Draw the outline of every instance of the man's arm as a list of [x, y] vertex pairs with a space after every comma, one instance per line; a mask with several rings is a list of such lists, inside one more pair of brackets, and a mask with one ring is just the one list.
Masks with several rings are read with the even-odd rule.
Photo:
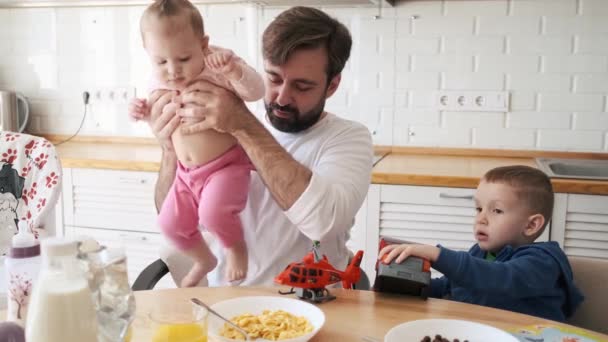
[[159, 212], [173, 182], [176, 173], [177, 163], [177, 157], [173, 148], [171, 136], [180, 123], [180, 117], [175, 114], [180, 105], [176, 103], [172, 103], [172, 98], [177, 95], [172, 92], [164, 90], [158, 90], [153, 93], [147, 103], [150, 109], [150, 113], [149, 117], [145, 118], [153, 133], [157, 139], [162, 150], [160, 170], [158, 179], [155, 188], [155, 192], [154, 199], [157, 212]]
[[273, 197], [289, 218], [305, 235], [314, 240], [321, 239], [329, 233], [348, 230], [368, 191], [371, 175], [373, 150], [370, 131], [361, 124], [347, 123], [337, 126], [331, 137], [326, 137], [321, 151], [315, 151], [320, 154], [312, 170], [296, 161], [274, 138], [249, 110], [238, 97], [224, 89], [205, 82], [198, 82], [185, 91], [180, 101], [186, 104], [186, 108], [177, 110], [178, 115], [187, 118], [200, 118], [201, 120], [182, 128], [182, 134], [192, 134], [209, 128], [235, 136], [250, 158]]
[[177, 157], [174, 151], [163, 149], [160, 168], [157, 182], [155, 188], [155, 194], [154, 198], [157, 211], [160, 212], [160, 209], [165, 200], [170, 188], [174, 181], [176, 173], [177, 165]]
[[295, 160], [274, 138], [258, 120], [251, 114], [245, 116], [247, 123], [243, 125], [244, 129], [238, 130], [233, 133], [255, 166], [257, 171], [268, 188], [281, 209], [286, 210], [291, 207], [306, 189], [310, 181], [312, 174], [310, 170]]

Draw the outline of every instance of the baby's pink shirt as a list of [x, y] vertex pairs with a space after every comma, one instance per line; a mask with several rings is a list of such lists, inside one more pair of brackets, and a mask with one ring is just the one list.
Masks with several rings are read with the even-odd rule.
[[[260, 100], [264, 95], [264, 85], [263, 80], [259, 73], [238, 56], [234, 55], [235, 62], [242, 67], [242, 76], [240, 80], [234, 81], [229, 79], [224, 75], [218, 72], [213, 71], [210, 67], [205, 67], [195, 80], [205, 80], [229, 90], [233, 92], [243, 100], [248, 102]], [[153, 78], [149, 87], [149, 93], [158, 89], [173, 89], [161, 81]], [[215, 46], [208, 46], [209, 53], [228, 50]]]

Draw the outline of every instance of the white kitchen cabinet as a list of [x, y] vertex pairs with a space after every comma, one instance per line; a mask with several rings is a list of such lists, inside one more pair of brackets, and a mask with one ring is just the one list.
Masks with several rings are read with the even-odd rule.
[[[152, 172], [120, 171], [72, 168], [64, 170], [62, 199], [58, 209], [58, 226], [64, 229], [57, 232], [66, 236], [88, 236], [109, 247], [124, 247], [127, 255], [130, 284], [134, 282], [138, 274], [149, 264], [159, 258], [160, 249], [165, 243], [156, 225], [156, 213], [154, 201], [154, 188], [158, 173]], [[158, 288], [175, 287], [169, 277], [164, 277], [157, 286]]]
[[608, 259], [608, 196], [585, 195], [575, 194], [557, 194], [556, 197], [551, 234], [551, 240], [557, 241], [564, 250], [567, 255]]
[[392, 185], [377, 185], [373, 184], [370, 188], [367, 201], [366, 253], [368, 257], [364, 259], [364, 269], [371, 278], [375, 276], [375, 265], [380, 235], [414, 242], [434, 245], [441, 244], [446, 247], [458, 250], [467, 250], [475, 242], [472, 232], [475, 213], [474, 206], [472, 201], [474, 189]]
[[154, 201], [154, 188], [158, 174], [151, 172], [122, 171], [74, 168], [65, 170], [63, 187], [64, 225], [73, 226], [158, 233], [156, 226], [156, 211]]

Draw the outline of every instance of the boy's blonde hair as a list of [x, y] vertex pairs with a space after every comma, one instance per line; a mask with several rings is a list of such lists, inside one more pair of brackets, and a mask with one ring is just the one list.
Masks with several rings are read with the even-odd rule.
[[508, 166], [495, 168], [489, 171], [483, 176], [482, 180], [488, 183], [501, 183], [511, 186], [515, 191], [518, 197], [523, 201], [533, 214], [541, 214], [545, 218], [545, 222], [542, 228], [534, 238], [536, 238], [541, 235], [551, 218], [554, 204], [554, 194], [551, 182], [547, 175], [541, 171], [532, 167], [521, 165]]
[[205, 36], [203, 19], [202, 16], [196, 7], [189, 0], [155, 0], [152, 4], [147, 7], [142, 16], [140, 22], [140, 30], [142, 37], [142, 41], [144, 41], [144, 35], [145, 27], [151, 18], [161, 19], [162, 18], [174, 18], [181, 17], [189, 19], [190, 25], [196, 35], [201, 37], [201, 38]]

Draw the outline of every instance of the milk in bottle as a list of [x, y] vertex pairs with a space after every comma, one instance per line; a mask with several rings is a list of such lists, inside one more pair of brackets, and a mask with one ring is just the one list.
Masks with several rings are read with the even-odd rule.
[[60, 238], [49, 238], [41, 242], [42, 265], [39, 278], [34, 287], [27, 318], [26, 331], [26, 341], [31, 342], [97, 342], [97, 320], [92, 297], [87, 281], [77, 259], [77, 246], [76, 242]]

